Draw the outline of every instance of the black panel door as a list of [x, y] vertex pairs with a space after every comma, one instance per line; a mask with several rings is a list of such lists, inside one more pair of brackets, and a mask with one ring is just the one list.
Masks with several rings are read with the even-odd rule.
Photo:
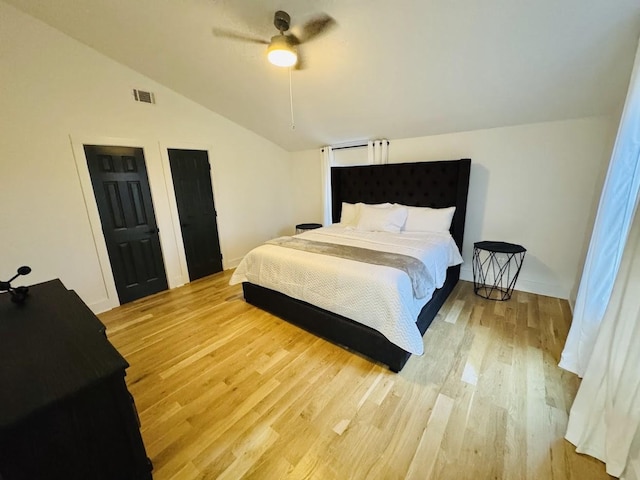
[[219, 241], [211, 179], [210, 166], [207, 151], [169, 149], [168, 151], [181, 228], [190, 280], [194, 280], [223, 270], [222, 259]]
[[152, 202], [143, 152], [141, 148], [84, 145], [84, 148], [112, 269], [120, 302], [125, 303], [164, 290], [168, 288], [165, 270], [159, 240], [159, 234]]

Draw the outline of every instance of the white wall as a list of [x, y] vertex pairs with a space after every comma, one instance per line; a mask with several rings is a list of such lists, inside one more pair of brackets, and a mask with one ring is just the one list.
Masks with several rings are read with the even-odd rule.
[[[460, 277], [472, 281], [471, 262], [473, 243], [482, 240], [497, 240], [521, 244], [528, 250], [516, 289], [563, 298], [568, 298], [582, 260], [583, 245], [591, 229], [590, 212], [594, 196], [599, 194], [600, 175], [608, 160], [610, 147], [609, 134], [612, 117], [595, 117], [574, 120], [544, 123], [425, 137], [391, 140], [389, 158], [392, 163], [472, 158], [472, 165], [463, 255], [465, 261]], [[320, 184], [319, 154], [309, 152], [294, 152], [292, 158], [297, 167], [293, 172], [293, 181], [305, 183], [309, 192], [312, 184]], [[298, 197], [294, 217], [303, 214], [321, 219], [321, 203], [315, 201], [306, 207], [302, 198]], [[318, 172], [315, 181], [310, 178], [312, 172]]]
[[[35, 270], [25, 282], [34, 283], [59, 276], [68, 287], [76, 290], [96, 311], [115, 305], [108, 272], [104, 275], [104, 246], [96, 236], [94, 201], [86, 203], [81, 184], [87, 180], [81, 150], [82, 143], [117, 143], [144, 147], [169, 283], [172, 287], [188, 281], [167, 167], [166, 147], [209, 149], [221, 242], [226, 268], [233, 267], [248, 250], [269, 237], [291, 233], [295, 223], [322, 221], [320, 152], [313, 150], [290, 154], [270, 142], [117, 63], [0, 1], [0, 264], [0, 279], [6, 278], [21, 264], [30, 264]], [[486, 238], [522, 243], [529, 250], [517, 289], [567, 298], [579, 271], [590, 226], [590, 209], [599, 191], [599, 176], [608, 162], [610, 146], [606, 136], [613, 119], [600, 117], [391, 141], [390, 162], [419, 161], [470, 157], [473, 161], [462, 278], [471, 279], [470, 263], [472, 243]], [[131, 88], [155, 91], [158, 103], [152, 106], [131, 101]]]
[[[179, 230], [175, 226], [177, 217], [166, 156], [166, 147], [209, 149], [221, 245], [226, 268], [233, 267], [248, 250], [268, 238], [293, 231], [292, 223], [290, 154], [274, 144], [121, 65], [0, 1], [0, 206], [0, 279], [8, 278], [22, 263], [30, 265], [34, 272], [23, 282], [31, 284], [59, 277], [68, 288], [74, 289], [96, 312], [117, 305], [108, 271], [104, 279], [100, 259], [105, 252], [103, 241], [94, 238], [96, 207], [92, 197], [86, 204], [81, 184], [88, 179], [81, 144], [91, 142], [142, 146], [144, 150], [170, 287], [188, 282]], [[155, 92], [157, 105], [150, 105], [133, 102], [131, 92], [134, 87]]]
[[305, 223], [323, 223], [322, 190], [321, 174], [322, 176], [320, 149], [296, 152], [292, 155], [296, 158], [291, 164], [292, 188], [292, 215], [294, 224]]
[[351, 166], [367, 164], [368, 162], [368, 148], [367, 145], [355, 147], [334, 149], [333, 153], [334, 157], [333, 164], [337, 166]]

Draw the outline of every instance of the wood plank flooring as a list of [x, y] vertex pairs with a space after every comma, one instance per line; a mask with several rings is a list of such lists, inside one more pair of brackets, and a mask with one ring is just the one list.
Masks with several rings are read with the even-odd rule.
[[576, 453], [572, 445], [563, 439], [569, 409], [578, 385], [578, 378], [556, 367], [571, 320], [567, 301], [515, 291], [510, 302], [487, 301], [474, 295], [471, 284], [461, 281], [424, 336], [425, 356], [412, 356], [400, 375], [314, 336], [244, 302], [240, 286], [228, 287], [229, 271], [118, 308], [100, 315], [111, 341], [131, 364], [126, 381], [138, 407], [146, 450], [154, 465], [154, 479], [478, 479], [568, 479], [583, 480], [609, 478], [601, 462]]

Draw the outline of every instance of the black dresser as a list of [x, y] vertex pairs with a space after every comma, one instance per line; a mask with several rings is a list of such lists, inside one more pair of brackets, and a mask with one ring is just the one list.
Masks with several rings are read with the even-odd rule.
[[30, 287], [29, 297], [23, 305], [15, 305], [7, 295], [0, 295], [0, 480], [151, 480], [151, 464], [146, 455], [139, 429], [139, 423], [133, 399], [127, 389], [124, 378], [128, 363], [107, 340], [104, 326], [74, 292], [67, 290], [58, 279]]

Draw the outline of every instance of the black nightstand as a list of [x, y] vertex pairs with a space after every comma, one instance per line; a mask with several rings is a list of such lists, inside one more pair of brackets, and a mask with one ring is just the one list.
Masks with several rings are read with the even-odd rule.
[[526, 250], [523, 246], [505, 242], [483, 241], [474, 243], [474, 248], [472, 265], [473, 269], [474, 291], [477, 295], [487, 299], [503, 301], [510, 299], [525, 256]]
[[304, 231], [316, 229], [322, 227], [322, 225], [318, 223], [304, 223], [300, 224], [297, 224], [295, 234], [299, 234], [304, 232]]

